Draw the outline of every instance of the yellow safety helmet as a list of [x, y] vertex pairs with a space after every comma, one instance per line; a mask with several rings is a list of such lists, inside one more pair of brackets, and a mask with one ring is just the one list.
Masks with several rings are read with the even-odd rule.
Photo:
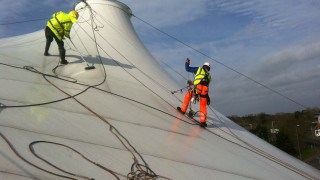
[[79, 16], [78, 12], [74, 10], [73, 10], [71, 11], [70, 11], [68, 15], [70, 18], [73, 24], [74, 23], [77, 21], [77, 20]]

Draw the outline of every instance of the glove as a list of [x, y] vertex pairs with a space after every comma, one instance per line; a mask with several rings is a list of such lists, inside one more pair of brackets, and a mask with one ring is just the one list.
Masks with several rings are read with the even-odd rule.
[[188, 80], [187, 83], [190, 87], [191, 86], [193, 85], [193, 82], [190, 80]]
[[207, 97], [207, 105], [210, 105], [210, 98], [208, 94]]
[[187, 65], [188, 64], [190, 64], [190, 59], [188, 57], [186, 60]]

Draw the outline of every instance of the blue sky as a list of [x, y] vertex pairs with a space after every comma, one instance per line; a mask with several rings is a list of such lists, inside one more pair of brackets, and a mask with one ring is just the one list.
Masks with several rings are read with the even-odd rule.
[[[187, 0], [123, 0], [132, 10], [135, 15], [174, 37], [180, 40], [212, 58], [212, 60], [187, 47], [167, 36], [160, 33], [134, 17], [131, 18], [135, 28], [145, 45], [157, 60], [165, 62], [186, 77], [192, 78], [184, 70], [184, 62], [186, 57], [191, 58], [191, 65], [198, 66], [208, 60], [212, 65], [212, 71], [213, 81], [210, 87], [210, 94], [212, 102], [212, 106], [227, 115], [242, 115], [263, 112], [267, 113], [290, 112], [303, 109], [302, 107], [255, 83], [229, 69], [232, 68], [277, 91], [306, 107], [320, 107], [320, 6], [320, 0], [306, 0], [302, 1], [294, 0], [271, 0], [267, 1], [259, 0]], [[76, 1], [68, 0], [1, 0], [0, 15], [0, 24], [4, 23], [49, 17], [56, 11], [69, 11]], [[4, 26], [0, 25], [0, 38], [28, 33], [44, 28], [46, 21], [38, 21]], [[168, 72], [174, 75], [183, 87], [183, 79], [169, 69]], [[219, 63], [225, 64], [227, 68]]]

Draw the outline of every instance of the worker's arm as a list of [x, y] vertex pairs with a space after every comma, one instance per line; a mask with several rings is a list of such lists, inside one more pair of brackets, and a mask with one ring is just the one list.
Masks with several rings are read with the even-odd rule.
[[190, 61], [187, 57], [187, 59], [185, 63], [185, 69], [187, 72], [196, 73], [196, 71], [197, 71], [199, 67], [190, 67]]
[[70, 32], [72, 27], [72, 23], [65, 23], [64, 26], [65, 31], [64, 29], [65, 35], [64, 33], [65, 37], [66, 37], [70, 39]]

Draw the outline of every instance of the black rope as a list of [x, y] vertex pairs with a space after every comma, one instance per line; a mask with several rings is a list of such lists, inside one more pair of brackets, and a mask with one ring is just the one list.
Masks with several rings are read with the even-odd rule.
[[[133, 14], [131, 15], [141, 21], [160, 32], [182, 44], [186, 46], [204, 56], [215, 62], [240, 75], [259, 85], [284, 98], [296, 104], [305, 109], [307, 109], [307, 107], [301, 103], [295, 100], [268, 86], [254, 79], [227, 65], [219, 61], [200, 51], [196, 49], [190, 45], [169, 34], [163, 31], [151, 24]], [[49, 19], [47, 18], [39, 18], [41, 19], [36, 19], [21, 21], [6, 23], [0, 23], [0, 25], [7, 25], [23, 23], [36, 21], [47, 20]], [[86, 1], [84, 0], [81, 1], [88, 5]], [[98, 26], [96, 24], [96, 28], [93, 29], [97, 29]]]
[[93, 178], [75, 174], [62, 169], [59, 167], [50, 162], [44, 158], [37, 154], [34, 148], [35, 145], [38, 144], [42, 143], [51, 144], [59, 146], [64, 147], [76, 153], [81, 157], [92, 164], [101, 168], [105, 170], [115, 177], [115, 178], [120, 180], [120, 178], [116, 175], [120, 175], [120, 174], [113, 171], [91, 160], [87, 157], [77, 150], [69, 146], [59, 143], [47, 141], [35, 141], [29, 144], [29, 149], [34, 156], [51, 166], [60, 171], [73, 176], [77, 176], [75, 177], [91, 180], [95, 179]]
[[0, 135], [5, 141], [9, 146], [14, 153], [22, 160], [28, 164], [36, 168], [49, 174], [64, 178], [68, 179], [77, 180], [74, 178], [58, 174], [47, 170], [29, 161], [22, 156], [11, 143], [6, 137], [7, 136], [3, 135], [0, 131]]
[[188, 44], [169, 34], [163, 31], [151, 24], [134, 15], [133, 15], [134, 17], [160, 32], [161, 33], [173, 39], [200, 54], [207, 58], [208, 58], [213, 61], [236, 73], [259, 85], [271, 91], [288, 100], [296, 104], [305, 109], [307, 109], [307, 107], [301, 103], [300, 103], [285, 95], [276, 90], [275, 90], [260, 82], [254, 79], [227, 65], [215, 59], [204, 53], [200, 51]]
[[[35, 69], [29, 68], [27, 68], [28, 70], [35, 73], [39, 73], [40, 72], [33, 70]], [[147, 172], [149, 171], [151, 172], [148, 173], [151, 174], [151, 176], [153, 176], [152, 173], [154, 171], [150, 171], [150, 170], [152, 169], [148, 170], [150, 169], [145, 169], [146, 173]], [[97, 87], [89, 86], [87, 87], [92, 87], [98, 89]], [[141, 167], [145, 166], [143, 164], [142, 166], [140, 165], [139, 164], [141, 170]], [[132, 165], [137, 165], [136, 161], [135, 164]], [[138, 174], [142, 174], [137, 171], [139, 173], [135, 173]], [[133, 100], [133, 101], [138, 102], [138, 101]], [[158, 109], [153, 107], [152, 107], [154, 109]], [[98, 47], [98, 44], [95, 45]], [[125, 99], [129, 99], [131, 98], [127, 98]], [[137, 170], [139, 169], [137, 166]], [[210, 132], [212, 131], [207, 130]], [[159, 110], [160, 112], [162, 111], [160, 110]], [[166, 114], [170, 115], [167, 113], [166, 113]], [[10, 66], [13, 67], [15, 66]], [[147, 106], [150, 107], [152, 106]], [[214, 134], [213, 131], [212, 133]], [[2, 62], [1, 64], [3, 64]], [[15, 68], [17, 68], [16, 66]], [[143, 104], [142, 102], [141, 104]], [[165, 113], [164, 111], [163, 113]], [[195, 119], [194, 121], [196, 121]]]
[[[135, 100], [119, 95], [116, 94], [111, 92], [108, 92], [108, 93], [121, 97], [127, 99], [131, 100], [140, 104], [142, 104], [146, 106], [159, 111], [169, 115], [171, 116], [173, 116], [168, 113], [158, 109], [151, 106], [149, 106], [145, 104]], [[226, 140], [238, 145], [242, 147], [251, 151], [253, 151], [249, 149], [236, 143], [231, 141], [227, 139]], [[212, 132], [207, 129], [205, 129], [212, 133], [222, 138], [223, 138], [223, 137]], [[100, 89], [96, 87], [93, 87], [93, 88], [106, 92], [105, 90]], [[11, 67], [18, 68], [20, 67], [18, 67], [9, 65]], [[36, 71], [31, 71], [36, 73], [38, 72]], [[132, 175], [130, 172], [128, 175]], [[194, 121], [197, 121], [193, 119], [191, 119]], [[185, 121], [185, 122], [190, 124], [190, 123]], [[24, 68], [19, 68], [21, 69], [22, 69]], [[2, 62], [1, 64], [3, 64]], [[173, 117], [175, 117], [174, 115]]]
[[[285, 162], [278, 158], [270, 154], [251, 144], [242, 139], [233, 132], [221, 119], [217, 114], [214, 109], [210, 106], [209, 107], [211, 111], [217, 117], [220, 122], [224, 124], [227, 129], [228, 129], [230, 133], [227, 132], [219, 127], [217, 127], [218, 129], [227, 134], [237, 139], [245, 144], [252, 149], [250, 149], [237, 143], [230, 140], [221, 136], [206, 128], [207, 131], [220, 137], [221, 138], [226, 140], [243, 148], [253, 152], [262, 156], [284, 167], [305, 177], [310, 179], [314, 179], [314, 177], [306, 172], [286, 162]], [[193, 112], [193, 116], [200, 112], [198, 111], [194, 113]], [[189, 117], [194, 120], [193, 117]], [[182, 75], [178, 73], [178, 74], [182, 76]], [[191, 107], [190, 110], [192, 111]]]
[[168, 64], [161, 60], [158, 60], [161, 62], [167, 67], [173, 71], [177, 74], [181, 76], [183, 79], [188, 80], [187, 78], [186, 78], [180, 73], [173, 68], [171, 67], [173, 66], [168, 65]]
[[38, 18], [40, 19], [35, 19], [20, 21], [12, 22], [4, 23], [0, 23], [0, 25], [9, 25], [18, 24], [30, 22], [41, 21], [49, 20], [51, 18]]

